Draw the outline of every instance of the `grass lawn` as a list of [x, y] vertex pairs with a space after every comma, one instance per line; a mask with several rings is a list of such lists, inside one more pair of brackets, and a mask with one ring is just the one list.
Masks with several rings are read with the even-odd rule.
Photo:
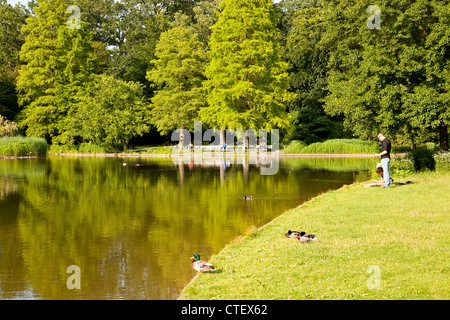
[[[399, 180], [403, 182], [410, 180], [415, 183], [401, 186], [394, 185], [390, 189], [376, 188], [362, 188], [360, 184], [351, 185], [319, 196], [295, 209], [288, 211], [260, 229], [238, 238], [209, 260], [216, 268], [216, 272], [201, 274], [182, 291], [182, 299], [407, 299], [450, 299], [449, 259], [450, 221], [450, 173], [419, 173]], [[288, 229], [316, 234], [318, 241], [301, 245], [296, 239], [285, 238], [284, 234]], [[189, 267], [189, 261], [185, 261], [186, 267]]]

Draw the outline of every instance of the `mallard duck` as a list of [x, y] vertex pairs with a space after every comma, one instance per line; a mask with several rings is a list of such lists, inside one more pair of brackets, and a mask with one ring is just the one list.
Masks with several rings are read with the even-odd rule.
[[244, 195], [244, 200], [248, 201], [246, 200], [252, 200], [252, 196], [248, 196]]
[[194, 259], [191, 263], [191, 267], [197, 271], [203, 273], [201, 272], [210, 271], [214, 271], [215, 269], [212, 264], [209, 263], [203, 260], [200, 260], [200, 256], [197, 254], [196, 254], [190, 259]]
[[308, 242], [313, 240], [317, 240], [316, 236], [313, 234], [308, 234], [304, 232], [300, 232], [296, 237], [298, 241], [304, 243], [304, 242]]
[[300, 232], [288, 230], [288, 231], [289, 232], [285, 233], [285, 237], [290, 238], [296, 238], [298, 234], [299, 236], [300, 234]]

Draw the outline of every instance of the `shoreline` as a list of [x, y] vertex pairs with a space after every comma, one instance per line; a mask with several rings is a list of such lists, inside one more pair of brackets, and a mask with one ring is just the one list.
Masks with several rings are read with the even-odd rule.
[[[194, 154], [196, 153], [172, 156], [171, 154], [135, 154], [113, 153], [50, 153], [45, 156], [0, 156], [0, 159], [4, 160], [25, 159], [34, 159], [50, 157], [87, 157], [110, 158], [193, 158], [211, 158], [234, 157], [243, 157], [252, 156], [265, 157], [263, 156], [286, 158], [293, 157], [302, 158], [375, 158], [375, 154], [306, 154], [295, 154], [273, 153], [270, 152], [266, 153], [244, 154], [210, 153], [206, 153]], [[403, 157], [407, 154], [405, 153], [390, 154], [392, 158], [399, 158]]]

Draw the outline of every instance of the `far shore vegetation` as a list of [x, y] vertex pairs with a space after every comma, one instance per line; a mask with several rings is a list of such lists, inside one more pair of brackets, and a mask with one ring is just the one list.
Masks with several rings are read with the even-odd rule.
[[[385, 19], [380, 29], [369, 27], [364, 0], [323, 1], [315, 0], [285, 0], [275, 3], [271, 0], [153, 1], [144, 4], [136, 0], [121, 2], [109, 0], [97, 2], [56, 0], [38, 0], [25, 5], [9, 5], [6, 0], [0, 1], [0, 54], [0, 136], [42, 137], [50, 146], [49, 153], [136, 153], [169, 154], [165, 144], [187, 145], [186, 132], [193, 133], [195, 120], [201, 122], [204, 130], [215, 127], [220, 131], [219, 146], [224, 143], [226, 130], [247, 129], [277, 129], [282, 151], [287, 154], [343, 153], [350, 154], [379, 152], [376, 135], [382, 131], [395, 148], [415, 149], [430, 142], [438, 145], [441, 152], [448, 151], [450, 113], [448, 103], [450, 79], [449, 70], [450, 38], [446, 35], [450, 15], [448, 2], [436, 0], [405, 0], [401, 6], [387, 2], [382, 9]], [[68, 4], [82, 7], [81, 21], [74, 20], [67, 10]], [[171, 142], [171, 133], [183, 128], [179, 141]], [[103, 28], [105, 19], [113, 23], [115, 28]], [[346, 15], [335, 15], [346, 7]]]

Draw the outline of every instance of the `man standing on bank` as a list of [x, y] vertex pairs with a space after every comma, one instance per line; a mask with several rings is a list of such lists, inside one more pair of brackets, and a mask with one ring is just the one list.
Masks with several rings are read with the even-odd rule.
[[377, 137], [382, 143], [382, 149], [381, 153], [376, 154], [375, 156], [379, 157], [380, 155], [381, 159], [382, 166], [384, 173], [384, 180], [385, 184], [384, 188], [389, 188], [390, 186], [390, 181], [389, 164], [390, 160], [391, 144], [390, 140], [389, 140], [385, 137], [383, 133], [378, 133]]

